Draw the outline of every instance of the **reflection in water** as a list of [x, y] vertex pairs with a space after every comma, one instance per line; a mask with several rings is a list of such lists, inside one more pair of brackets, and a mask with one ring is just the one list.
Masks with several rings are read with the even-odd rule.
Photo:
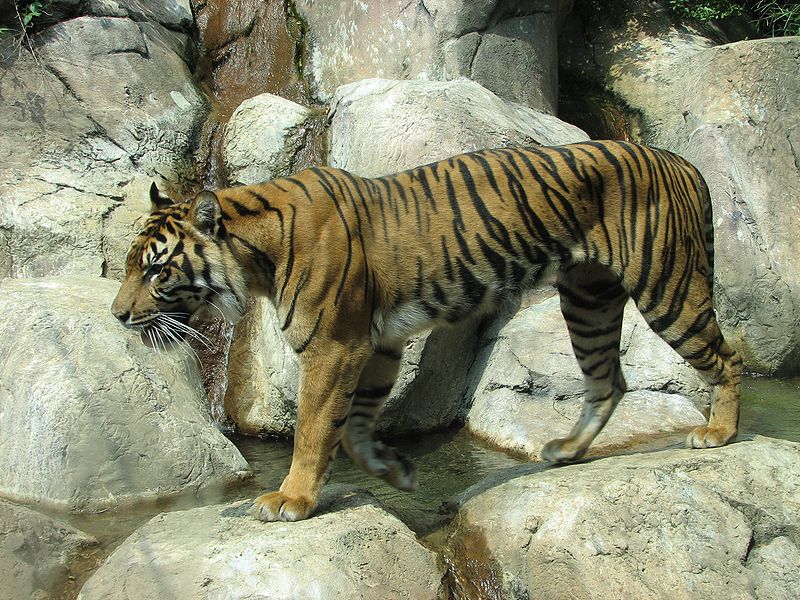
[[800, 442], [800, 378], [784, 380], [771, 379], [763, 377], [748, 377], [743, 379], [740, 424], [740, 436], [761, 435]]

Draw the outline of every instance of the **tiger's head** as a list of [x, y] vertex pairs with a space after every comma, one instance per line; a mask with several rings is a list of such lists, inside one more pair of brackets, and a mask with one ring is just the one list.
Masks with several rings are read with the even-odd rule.
[[244, 310], [247, 294], [242, 273], [226, 244], [221, 208], [217, 196], [211, 191], [200, 192], [193, 200], [176, 203], [162, 194], [154, 182], [149, 190], [153, 210], [144, 227], [133, 242], [127, 256], [125, 279], [112, 305], [112, 313], [125, 327], [138, 330], [144, 344], [153, 348], [168, 347], [189, 337], [200, 338], [192, 323], [207, 316], [221, 316], [230, 321], [236, 321]]

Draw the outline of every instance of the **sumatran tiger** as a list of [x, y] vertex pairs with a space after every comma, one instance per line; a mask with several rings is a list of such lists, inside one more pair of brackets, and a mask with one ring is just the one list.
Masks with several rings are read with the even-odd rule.
[[258, 497], [253, 508], [259, 519], [293, 521], [307, 518], [314, 509], [339, 445], [367, 472], [407, 491], [415, 487], [415, 468], [403, 455], [374, 438], [375, 422], [398, 374], [405, 343], [410, 336], [433, 326], [456, 323], [478, 313], [491, 311], [503, 298], [536, 284], [548, 268], [555, 271], [561, 307], [586, 387], [582, 413], [567, 437], [550, 441], [541, 452], [544, 459], [560, 463], [579, 459], [607, 421], [627, 388], [618, 359], [624, 305], [631, 296], [652, 329], [716, 387], [708, 424], [690, 432], [686, 445], [697, 448], [723, 446], [737, 435], [742, 361], [723, 339], [712, 303], [713, 234], [709, 191], [700, 173], [689, 162], [669, 152], [616, 141], [595, 141], [554, 147], [493, 149], [464, 154], [389, 176], [366, 179], [334, 168], [311, 168], [267, 183], [201, 192], [190, 201], [174, 203], [152, 186], [153, 212], [127, 255], [127, 274], [111, 310], [126, 327], [137, 330], [148, 345], [167, 344], [195, 333], [189, 323], [213, 305], [233, 321], [241, 315], [250, 296], [266, 296], [274, 303], [284, 335], [299, 358], [300, 381], [293, 461], [280, 489]]

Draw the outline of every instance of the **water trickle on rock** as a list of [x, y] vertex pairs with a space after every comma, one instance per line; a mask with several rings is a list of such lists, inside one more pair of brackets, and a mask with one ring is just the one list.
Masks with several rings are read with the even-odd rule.
[[[215, 189], [229, 185], [222, 157], [225, 127], [235, 110], [243, 101], [263, 93], [270, 93], [306, 106], [312, 105], [307, 84], [302, 77], [304, 23], [294, 14], [291, 2], [287, 0], [192, 0], [192, 8], [196, 18], [200, 53], [195, 76], [211, 102], [211, 111], [203, 128], [198, 155], [204, 188]], [[201, 332], [209, 338], [209, 347], [196, 347], [213, 418], [220, 427], [229, 430], [223, 407], [227, 378], [227, 359], [234, 327], [220, 319], [201, 326]], [[324, 111], [320, 110], [319, 117], [313, 120], [306, 137], [307, 141], [294, 160], [295, 170], [327, 163], [326, 119]]]

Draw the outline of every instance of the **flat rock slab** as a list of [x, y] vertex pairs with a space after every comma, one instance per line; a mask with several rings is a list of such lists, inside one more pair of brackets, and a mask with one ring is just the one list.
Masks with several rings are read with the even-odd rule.
[[120, 284], [103, 278], [61, 278], [3, 281], [0, 285], [0, 418], [0, 494], [17, 500], [38, 502], [73, 511], [99, 510], [236, 480], [248, 467], [240, 453], [212, 424], [193, 357], [179, 351], [157, 354], [142, 344], [138, 334], [125, 330], [112, 316], [109, 308]]
[[294, 523], [262, 523], [249, 514], [251, 502], [219, 505], [159, 515], [131, 535], [85, 584], [79, 596], [80, 600], [110, 600], [136, 598], [140, 600], [168, 600], [174, 598], [223, 598], [227, 600], [336, 598], [385, 600], [394, 599], [424, 600], [440, 598], [443, 569], [438, 565], [436, 555], [418, 543], [413, 533], [397, 519], [380, 508], [370, 495], [332, 487], [323, 492], [320, 513], [308, 520]]
[[98, 544], [93, 538], [67, 525], [28, 508], [0, 499], [0, 587], [0, 600], [16, 600], [31, 598], [46, 600], [53, 593], [60, 598], [65, 583], [72, 572], [71, 563], [78, 553]]
[[756, 436], [754, 440], [710, 450], [674, 450], [610, 458], [532, 473], [526, 466], [479, 484], [465, 492], [450, 538], [452, 548], [483, 547], [483, 556], [474, 557], [482, 572], [505, 598], [678, 598], [691, 597], [726, 600], [733, 598], [795, 599], [800, 588], [800, 536], [800, 444]]

